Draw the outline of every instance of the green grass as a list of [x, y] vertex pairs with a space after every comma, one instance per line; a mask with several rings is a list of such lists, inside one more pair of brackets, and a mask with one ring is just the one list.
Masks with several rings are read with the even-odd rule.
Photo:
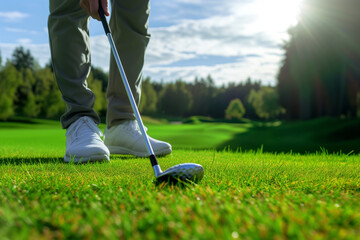
[[241, 239], [281, 238], [312, 239], [321, 238], [334, 239], [359, 238], [360, 220], [360, 198], [359, 157], [355, 156], [321, 154], [305, 156], [284, 154], [241, 153], [177, 150], [172, 155], [158, 160], [164, 169], [184, 161], [202, 163], [206, 173], [203, 180], [199, 185], [186, 188], [168, 187], [157, 187], [151, 182], [154, 178], [148, 160], [121, 156], [113, 157], [110, 164], [87, 164], [83, 165], [63, 164], [61, 160], [50, 155], [39, 158], [25, 156], [19, 158], [3, 159], [0, 168], [0, 239], [39, 238], [88, 238], [177, 239], [230, 239], [237, 236]]
[[[221, 150], [228, 149], [233, 151], [240, 150], [244, 151], [261, 149], [265, 152], [277, 153], [282, 152], [287, 153], [291, 152], [298, 153], [314, 153], [325, 149], [330, 153], [360, 153], [360, 119], [346, 119], [324, 118], [301, 122], [281, 122], [265, 123], [248, 121], [243, 123], [205, 122], [194, 124], [174, 124], [145, 117], [144, 120], [149, 129], [148, 133], [153, 137], [167, 141], [171, 143], [174, 149], [208, 150], [211, 149]], [[30, 121], [28, 120], [21, 123], [17, 122], [0, 122], [0, 157], [6, 151], [5, 155], [10, 156], [13, 151], [15, 157], [18, 153], [26, 154], [46, 154], [50, 151], [57, 156], [63, 156], [65, 149], [65, 131], [61, 129], [59, 121], [34, 120]], [[99, 126], [104, 129], [105, 125]]]
[[281, 122], [269, 122], [267, 123], [245, 120], [241, 123], [211, 121], [211, 119], [193, 118], [188, 119], [184, 122], [194, 122], [197, 124], [150, 124], [150, 128], [149, 132], [152, 136], [160, 138], [166, 141], [171, 142], [175, 149], [213, 149], [220, 150], [229, 149], [234, 151], [239, 150], [256, 150], [260, 148], [265, 152], [277, 153], [282, 152], [287, 153], [291, 152], [304, 154], [309, 153], [314, 153], [325, 149], [331, 153], [360, 153], [360, 119], [350, 119], [324, 118], [307, 121]]
[[[205, 167], [205, 176], [200, 184], [183, 188], [167, 186], [155, 186], [153, 173], [148, 159], [116, 155], [111, 157], [111, 163], [96, 164], [64, 164], [62, 160], [65, 149], [65, 133], [57, 122], [45, 121], [36, 121], [32, 123], [0, 123], [0, 239], [182, 239], [360, 239], [360, 159], [358, 154], [330, 154], [325, 151], [305, 154], [271, 153], [260, 150], [243, 151], [201, 150], [207, 146], [195, 147], [196, 139], [207, 134], [222, 135], [205, 141], [213, 147], [232, 140], [239, 134], [244, 134], [263, 127], [246, 125], [209, 124], [177, 125], [154, 123], [149, 125], [149, 134], [166, 137], [173, 133], [179, 133], [178, 137], [193, 136], [187, 142], [176, 142], [173, 154], [159, 159], [160, 166], [164, 169], [183, 162], [197, 162]], [[236, 126], [241, 126], [238, 133], [234, 133]], [[291, 133], [296, 129], [288, 129]]]

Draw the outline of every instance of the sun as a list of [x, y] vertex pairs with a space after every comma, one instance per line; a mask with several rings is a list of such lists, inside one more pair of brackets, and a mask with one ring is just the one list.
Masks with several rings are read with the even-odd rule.
[[253, 7], [257, 17], [257, 24], [258, 24], [270, 31], [274, 31], [277, 32], [286, 30], [290, 27], [295, 25], [298, 21], [299, 11], [300, 11], [300, 7], [302, 0], [255, 0]]

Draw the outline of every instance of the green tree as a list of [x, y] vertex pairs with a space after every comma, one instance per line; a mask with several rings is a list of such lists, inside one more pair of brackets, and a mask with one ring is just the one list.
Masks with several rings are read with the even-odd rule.
[[22, 69], [28, 69], [35, 70], [37, 64], [34, 57], [32, 55], [30, 51], [31, 50], [26, 50], [21, 46], [16, 48], [15, 48], [14, 52], [13, 52], [11, 61], [16, 68], [16, 69], [20, 71]]
[[174, 116], [179, 116], [177, 117], [184, 116], [188, 112], [191, 106], [192, 102], [192, 97], [186, 87], [186, 84], [180, 80], [179, 80], [174, 83], [167, 84], [162, 90], [160, 94], [159, 108], [163, 113]]
[[156, 113], [157, 109], [157, 96], [155, 91], [150, 81], [150, 78], [146, 78], [142, 83], [142, 91], [140, 104], [139, 109], [140, 112], [144, 114], [148, 114], [150, 115]]
[[65, 108], [65, 104], [62, 100], [61, 92], [59, 90], [53, 74], [50, 67], [46, 67], [35, 72], [35, 78], [36, 80], [34, 93], [36, 98], [36, 102], [39, 104], [40, 110], [40, 117], [50, 118], [59, 117], [63, 113]]
[[196, 115], [209, 116], [209, 109], [212, 107], [210, 103], [211, 99], [215, 96], [216, 92], [216, 89], [213, 78], [210, 75], [205, 78], [199, 78], [201, 79], [195, 78], [195, 79], [193, 83], [189, 83], [188, 82], [187, 87], [192, 96], [193, 102], [193, 103], [189, 112], [190, 115]]
[[40, 106], [37, 104], [36, 99], [32, 91], [30, 91], [27, 96], [27, 99], [24, 106], [23, 107], [23, 112], [24, 116], [31, 117], [37, 117], [40, 111]]
[[269, 87], [263, 87], [259, 89], [261, 90], [255, 91], [257, 90], [251, 90], [251, 91], [248, 98], [248, 102], [252, 105], [255, 110], [256, 114], [261, 118], [266, 119], [272, 119], [277, 117], [281, 114], [285, 112], [285, 111], [279, 104], [279, 98], [275, 88]]
[[92, 90], [96, 97], [95, 103], [93, 108], [94, 108], [95, 112], [96, 110], [100, 115], [104, 115], [104, 112], [106, 112], [106, 95], [103, 90], [103, 86], [101, 81], [95, 78], [94, 78], [92, 73], [91, 72], [89, 76], [87, 79], [87, 83], [90, 89]]
[[91, 70], [92, 74], [94, 79], [100, 80], [102, 84], [102, 89], [105, 93], [107, 88], [108, 82], [108, 74], [104, 72], [101, 68], [93, 66], [92, 65]]
[[225, 117], [228, 119], [241, 119], [244, 115], [246, 111], [244, 106], [240, 99], [236, 98], [238, 99], [233, 99], [229, 104], [225, 111]]
[[[22, 80], [18, 86], [16, 94], [15, 104], [17, 108], [17, 114], [24, 116], [35, 117], [39, 112], [38, 108], [35, 107], [36, 103], [33, 91], [33, 88], [35, 84], [35, 80], [34, 73], [31, 69], [27, 68], [23, 68], [17, 71], [20, 72], [22, 76]], [[29, 108], [27, 109], [25, 111], [25, 108]], [[31, 115], [26, 115], [29, 114]]]
[[0, 119], [5, 120], [14, 115], [15, 113], [15, 105], [14, 103], [16, 99], [16, 92], [19, 85], [22, 81], [22, 74], [18, 72], [14, 66], [10, 63], [8, 62], [0, 72]]
[[216, 118], [224, 118], [224, 110], [227, 108], [230, 101], [237, 98], [241, 100], [246, 110], [244, 117], [248, 117], [250, 118], [254, 117], [254, 112], [247, 102], [247, 98], [252, 88], [253, 89], [259, 89], [261, 85], [259, 81], [252, 81], [249, 77], [245, 82], [243, 81], [239, 83], [230, 83], [226, 86], [224, 85], [217, 89], [207, 104], [209, 105], [209, 116]]
[[37, 63], [34, 58], [31, 54], [30, 50], [25, 50], [22, 46], [15, 48], [12, 57], [11, 62], [14, 67], [22, 74], [22, 81], [20, 82], [16, 91], [16, 96], [13, 100], [17, 110], [17, 114], [25, 116], [34, 117], [38, 115], [41, 107], [37, 106], [36, 98], [34, 94], [33, 90], [35, 83], [34, 73], [36, 69], [39, 69]]
[[9, 96], [5, 94], [1, 94], [0, 97], [0, 119], [2, 120], [6, 120], [10, 117], [13, 116], [14, 112], [13, 107], [13, 101]]

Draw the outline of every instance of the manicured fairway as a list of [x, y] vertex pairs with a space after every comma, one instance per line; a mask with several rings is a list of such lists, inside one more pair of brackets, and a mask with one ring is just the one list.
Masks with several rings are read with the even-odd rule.
[[195, 162], [203, 165], [205, 169], [204, 179], [198, 184], [185, 187], [156, 186], [153, 182], [154, 176], [148, 159], [116, 155], [111, 157], [111, 163], [77, 165], [63, 163], [65, 132], [58, 129], [58, 123], [44, 122], [36, 125], [9, 123], [0, 132], [0, 239], [181, 239], [360, 239], [360, 156], [355, 154], [329, 154], [325, 152], [306, 154], [275, 154], [259, 151], [248, 151], [184, 150], [179, 147], [170, 155], [159, 159], [160, 166], [164, 169], [183, 162]]
[[[329, 118], [319, 119], [303, 122], [294, 122], [284, 123], [280, 122], [268, 123], [250, 122], [238, 123], [211, 122], [195, 124], [174, 124], [167, 122], [163, 123], [153, 119], [145, 118], [145, 123], [149, 130], [148, 132], [150, 136], [172, 143], [173, 149], [207, 150], [212, 149], [220, 150], [228, 149], [235, 151], [240, 149], [244, 151], [261, 149], [265, 152], [277, 153], [282, 152], [287, 153], [291, 152], [298, 153], [314, 153], [325, 149], [330, 153], [336, 153], [341, 152], [346, 154], [351, 153], [360, 154], [360, 119], [335, 119]], [[5, 156], [11, 156], [12, 152], [17, 156], [20, 154], [28, 154], [32, 156], [51, 153], [55, 156], [63, 156], [65, 151], [65, 130], [62, 130], [58, 121], [32, 120], [30, 123], [0, 122], [0, 156], [6, 152]], [[106, 125], [100, 125], [100, 128], [104, 129]]]

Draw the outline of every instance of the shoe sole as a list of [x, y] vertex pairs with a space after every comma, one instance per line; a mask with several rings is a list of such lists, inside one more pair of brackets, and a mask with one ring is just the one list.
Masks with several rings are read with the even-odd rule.
[[[146, 151], [147, 152], [137, 152], [123, 147], [115, 146], [107, 146], [111, 154], [131, 155], [138, 157], [148, 157], [149, 155], [150, 154]], [[167, 149], [157, 150], [155, 154], [158, 156], [162, 156], [170, 154], [172, 151], [172, 149], [171, 149], [165, 148]]]
[[96, 162], [109, 161], [110, 161], [110, 159], [108, 155], [104, 154], [93, 154], [95, 155], [85, 157], [81, 157], [71, 156], [65, 155], [64, 160], [67, 164], [68, 163], [72, 162], [77, 163]]

